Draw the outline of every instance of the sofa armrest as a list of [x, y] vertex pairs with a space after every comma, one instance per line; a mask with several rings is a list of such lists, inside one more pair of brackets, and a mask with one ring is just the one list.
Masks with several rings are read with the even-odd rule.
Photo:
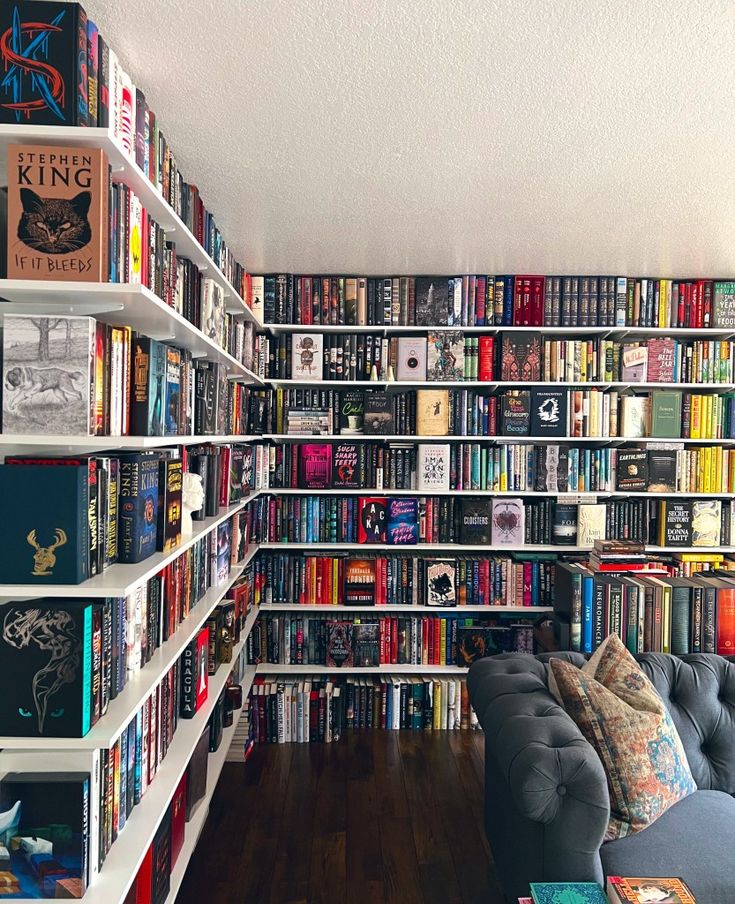
[[[500, 782], [506, 786], [510, 800], [521, 818], [516, 825], [523, 826], [524, 820], [541, 825], [541, 834], [531, 833], [542, 848], [535, 860], [539, 880], [602, 881], [599, 851], [610, 816], [609, 795], [603, 766], [597, 754], [584, 738], [576, 725], [550, 694], [547, 687], [546, 665], [531, 655], [506, 654], [475, 662], [468, 675], [470, 698], [485, 733], [487, 782]], [[508, 826], [507, 814], [491, 812], [489, 797], [487, 818], [489, 834], [498, 837]], [[519, 845], [528, 843], [529, 837], [516, 839]]]

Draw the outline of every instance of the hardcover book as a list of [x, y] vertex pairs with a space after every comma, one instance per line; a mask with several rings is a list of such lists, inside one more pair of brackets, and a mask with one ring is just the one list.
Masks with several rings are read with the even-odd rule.
[[299, 458], [299, 483], [301, 487], [309, 489], [325, 489], [331, 487], [332, 471], [332, 445], [325, 443], [306, 443], [297, 447]]
[[385, 391], [379, 390], [365, 391], [364, 400], [363, 423], [363, 432], [367, 434], [389, 435], [394, 433], [393, 408], [393, 396]]
[[616, 486], [617, 490], [637, 491], [646, 490], [648, 485], [648, 455], [646, 450], [635, 449], [633, 450], [619, 450], [617, 457], [617, 481]]
[[6, 315], [4, 319], [2, 373], [2, 432], [8, 434], [88, 435], [95, 433], [96, 423], [94, 388], [95, 382], [96, 326], [91, 317], [67, 316], [51, 317], [47, 316]]
[[201, 706], [206, 702], [208, 690], [208, 667], [209, 629], [205, 625], [185, 648], [181, 660], [181, 671], [180, 714], [182, 718], [193, 718]]
[[136, 335], [133, 340], [131, 353], [132, 359], [132, 389], [130, 410], [131, 414], [130, 430], [133, 436], [164, 436], [164, 407], [166, 376], [166, 347], [158, 341]]
[[512, 631], [510, 627], [494, 626], [467, 626], [457, 625], [457, 652], [456, 665], [463, 667], [467, 667], [477, 660], [512, 650]]
[[88, 515], [89, 503], [88, 468], [86, 464], [78, 466], [50, 467], [42, 465], [0, 465], [0, 521], [4, 540], [0, 546], [0, 578], [4, 583], [42, 584], [78, 584], [89, 578], [89, 532]]
[[414, 498], [389, 498], [387, 508], [387, 527], [386, 531], [387, 543], [391, 545], [412, 545], [418, 543], [418, 500]]
[[120, 455], [119, 527], [118, 554], [118, 562], [131, 564], [141, 561], [154, 553], [156, 548], [157, 534], [159, 460], [157, 456], [138, 453]]
[[344, 580], [344, 598], [345, 605], [360, 605], [371, 606], [375, 604], [375, 574], [376, 564], [374, 559], [357, 559], [350, 557], [345, 561]]
[[291, 356], [291, 379], [303, 381], [321, 381], [323, 377], [323, 336], [319, 333], [294, 333], [292, 337]]
[[230, 569], [231, 547], [231, 522], [227, 520], [218, 525], [216, 530], [217, 540], [216, 565], [216, 583], [222, 583], [227, 580]]
[[339, 417], [339, 431], [341, 435], [359, 434], [363, 434], [364, 420], [364, 393], [360, 390], [350, 390], [339, 393], [340, 400]]
[[354, 663], [352, 638], [353, 626], [351, 622], [344, 620], [328, 619], [326, 623], [326, 666], [331, 668], [352, 667]]
[[332, 474], [332, 485], [336, 488], [359, 488], [362, 484], [359, 466], [362, 447], [357, 444], [345, 444], [341, 443], [333, 445]]
[[417, 435], [434, 436], [446, 436], [449, 431], [449, 390], [418, 390], [416, 396], [416, 427]]
[[692, 546], [705, 547], [715, 547], [720, 545], [721, 539], [721, 513], [722, 505], [721, 500], [709, 500], [695, 499], [692, 503]]
[[675, 492], [677, 484], [677, 451], [672, 449], [648, 449], [648, 482], [647, 489], [651, 492], [662, 493]]
[[209, 739], [208, 732], [204, 731], [200, 738], [189, 762], [186, 773], [186, 822], [190, 821], [206, 794], [207, 786], [207, 770], [209, 750]]
[[622, 358], [622, 370], [621, 379], [626, 382], [646, 382], [648, 378], [647, 376], [648, 362], [648, 349], [646, 344], [631, 343], [627, 343], [623, 345]]
[[417, 490], [427, 492], [448, 491], [450, 487], [450, 444], [437, 444], [419, 443], [417, 447]]
[[656, 390], [651, 393], [650, 409], [651, 413], [651, 436], [661, 438], [679, 438], [681, 434], [681, 413], [682, 395], [680, 391]]
[[564, 437], [568, 435], [567, 412], [567, 398], [568, 394], [566, 390], [551, 390], [534, 388], [531, 393], [530, 435], [536, 437]]
[[688, 547], [692, 545], [692, 501], [688, 500], [676, 502], [667, 500], [661, 503], [662, 509], [662, 533], [660, 537], [661, 545], [676, 547]]
[[619, 435], [626, 438], [639, 438], [647, 436], [649, 420], [650, 402], [647, 396], [626, 395], [622, 397], [622, 429]]
[[554, 506], [554, 520], [552, 526], [552, 543], [556, 545], [560, 545], [577, 546], [577, 531], [578, 507], [576, 503], [563, 503], [557, 501]]
[[616, 904], [696, 904], [695, 898], [688, 885], [681, 878], [643, 877], [621, 877], [609, 876], [607, 880], [608, 897]]
[[493, 546], [523, 546], [524, 542], [525, 518], [525, 512], [522, 499], [510, 498], [493, 498], [492, 503], [492, 520], [491, 537]]
[[577, 904], [608, 904], [606, 895], [597, 883], [558, 882], [560, 883], [531, 883], [530, 887], [534, 904], [568, 904], [571, 900]]
[[354, 665], [360, 667], [372, 667], [380, 664], [379, 650], [380, 642], [380, 626], [378, 622], [361, 623], [357, 622], [352, 627], [352, 634]]
[[165, 436], [175, 436], [179, 434], [180, 430], [179, 418], [180, 414], [181, 370], [181, 353], [179, 349], [166, 345], [166, 375], [164, 421]]
[[456, 591], [457, 559], [438, 559], [424, 558], [426, 597], [426, 605], [433, 607], [453, 607], [457, 606]]
[[34, 600], [11, 602], [0, 609], [2, 632], [0, 638], [0, 678], [4, 691], [0, 698], [0, 734], [11, 737], [84, 737], [91, 727], [93, 603], [81, 600]]
[[715, 281], [713, 285], [713, 326], [719, 328], [731, 328], [735, 327], [735, 282], [729, 281]]
[[171, 810], [169, 806], [166, 811], [162, 820], [156, 831], [152, 843], [152, 861], [151, 904], [165, 904], [169, 894], [171, 869]]
[[537, 466], [535, 472], [534, 490], [539, 491], [563, 492], [568, 490], [569, 456], [569, 447], [565, 445], [546, 444], [542, 446], [537, 457]]
[[225, 320], [225, 307], [223, 290], [213, 279], [205, 277], [202, 282], [202, 304], [201, 315], [202, 331], [219, 346], [223, 348], [224, 342]]
[[12, 889], [10, 896], [33, 899], [67, 897], [70, 890], [73, 897], [82, 898], [89, 882], [89, 827], [92, 821], [90, 806], [91, 787], [89, 773], [42, 772], [7, 773], [0, 782], [0, 811], [3, 816], [3, 850], [5, 854], [2, 875], [3, 894]]
[[217, 426], [218, 394], [219, 386], [218, 367], [216, 363], [207, 361], [196, 361], [194, 370], [195, 392], [194, 421], [194, 432], [199, 435], [215, 435]]
[[647, 377], [648, 381], [669, 383], [673, 382], [676, 356], [676, 345], [675, 340], [669, 337], [652, 337], [647, 340], [648, 350], [648, 362]]
[[502, 337], [501, 354], [501, 380], [513, 382], [536, 382], [541, 380], [542, 337], [540, 332], [531, 332], [523, 334], [504, 333]]
[[458, 512], [458, 537], [460, 543], [470, 545], [489, 545], [491, 541], [492, 499], [486, 498], [460, 498]]
[[25, 145], [10, 145], [7, 150], [8, 209], [7, 214], [7, 277], [13, 279], [59, 280], [103, 282], [108, 281], [108, 233], [109, 165], [104, 151], [90, 148]]
[[416, 303], [416, 325], [429, 327], [434, 326], [442, 326], [448, 324], [449, 303], [448, 298], [448, 282], [447, 277], [424, 277], [418, 276], [415, 281]]
[[501, 397], [500, 431], [503, 436], [525, 436], [529, 435], [531, 419], [530, 404], [530, 394], [528, 390], [519, 390], [503, 393]]
[[384, 497], [359, 497], [358, 502], [359, 519], [358, 524], [358, 543], [374, 543], [381, 544], [386, 542], [387, 510], [388, 500]]
[[605, 539], [607, 506], [603, 503], [597, 504], [580, 504], [578, 508], [577, 521], [577, 546], [581, 548], [590, 549], [594, 548], [595, 540]]
[[427, 380], [432, 381], [460, 381], [464, 379], [464, 334], [460, 331], [430, 331], [428, 337]]
[[182, 506], [182, 494], [183, 480], [182, 461], [177, 459], [162, 458], [159, 463], [158, 488], [158, 496], [157, 549], [166, 553], [173, 551], [181, 542]]
[[423, 337], [411, 337], [399, 337], [397, 341], [397, 366], [395, 378], [399, 381], [423, 381], [427, 379], [427, 339]]

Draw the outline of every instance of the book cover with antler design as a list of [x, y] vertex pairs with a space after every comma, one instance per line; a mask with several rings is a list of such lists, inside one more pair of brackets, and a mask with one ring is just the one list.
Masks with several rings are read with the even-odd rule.
[[91, 727], [92, 636], [93, 604], [90, 600], [35, 599], [12, 602], [0, 608], [0, 678], [4, 692], [0, 697], [0, 735], [11, 737], [84, 737]]
[[88, 483], [88, 466], [47, 467], [42, 465], [0, 465], [0, 522], [3, 526], [0, 547], [0, 583], [19, 584], [78, 584], [89, 578]]

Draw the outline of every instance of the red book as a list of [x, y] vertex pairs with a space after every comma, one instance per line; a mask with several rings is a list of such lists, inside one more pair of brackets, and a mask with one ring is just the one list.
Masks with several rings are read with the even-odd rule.
[[185, 833], [186, 817], [187, 779], [187, 773], [184, 772], [172, 800], [171, 807], [172, 816], [171, 829], [171, 868], [175, 865], [179, 854], [183, 846]]
[[543, 325], [544, 321], [544, 308], [545, 276], [532, 276], [528, 277], [530, 292], [530, 324], [537, 326]]
[[387, 501], [386, 497], [360, 497], [358, 501], [358, 510], [359, 514], [358, 525], [358, 543], [386, 543]]
[[477, 276], [476, 281], [475, 308], [475, 325], [485, 325], [486, 321], [486, 306], [487, 276]]
[[494, 378], [494, 336], [480, 336], [478, 342], [478, 381], [492, 381]]
[[200, 631], [197, 637], [197, 676], [196, 699], [196, 711], [199, 711], [206, 701], [208, 694], [208, 659], [209, 631], [208, 627], [204, 627]]
[[153, 846], [149, 847], [138, 871], [135, 881], [135, 904], [151, 904], [152, 895], [153, 855]]
[[717, 592], [717, 654], [722, 655], [735, 655], [735, 587], [728, 588], [720, 586]]

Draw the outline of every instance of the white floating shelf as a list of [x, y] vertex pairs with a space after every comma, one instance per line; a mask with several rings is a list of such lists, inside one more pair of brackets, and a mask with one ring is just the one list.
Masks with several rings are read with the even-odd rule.
[[316, 665], [274, 665], [265, 663], [257, 666], [257, 676], [276, 675], [311, 675], [316, 676], [327, 675], [335, 677], [342, 675], [394, 674], [445, 675], [463, 675], [468, 672], [468, 668], [454, 665], [433, 665], [397, 664], [362, 667], [348, 667], [332, 668]]
[[[0, 584], [0, 596], [13, 599], [46, 597], [67, 598], [90, 597], [94, 598], [123, 597], [128, 595], [138, 586], [152, 577], [202, 537], [212, 531], [221, 523], [239, 511], [259, 493], [254, 493], [238, 503], [222, 509], [217, 516], [193, 523], [194, 527], [192, 535], [188, 537], [174, 550], [168, 553], [158, 552], [137, 564], [113, 564], [102, 573], [80, 584]], [[248, 552], [242, 565], [247, 564], [257, 552], [257, 546]]]
[[[290, 541], [278, 543], [265, 542], [259, 545], [258, 550], [279, 550], [286, 553], [295, 550], [315, 550], [342, 551], [361, 550], [363, 555], [368, 555], [374, 551], [390, 551], [396, 554], [409, 554], [420, 555], [438, 552], [453, 555], [462, 555], [468, 552], [477, 552], [495, 556], [510, 553], [522, 554], [527, 553], [591, 553], [593, 549], [567, 545], [526, 545], [510, 546], [470, 545], [458, 543], [422, 543], [411, 545], [398, 545], [363, 543], [337, 543], [323, 542], [299, 543]], [[703, 554], [735, 552], [735, 546], [701, 547], [668, 547], [645, 545], [643, 550], [648, 553], [699, 553]]]
[[[168, 640], [155, 651], [150, 661], [129, 679], [123, 690], [110, 704], [108, 711], [83, 738], [47, 738], [0, 737], [0, 749], [43, 750], [92, 750], [111, 747], [140, 708], [151, 692], [157, 686], [216, 607], [225, 597], [231, 587], [243, 573], [245, 566], [239, 565], [233, 569], [225, 582], [210, 588]], [[247, 617], [243, 633], [246, 638], [258, 617], [258, 608], [253, 608]]]
[[[216, 675], [210, 676], [207, 701], [191, 720], [180, 719], [169, 749], [154, 778], [140, 802], [133, 810], [122, 832], [112, 846], [96, 879], [83, 898], [84, 904], [121, 904], [134, 880], [145, 855], [211, 715], [217, 700], [225, 686], [232, 668], [230, 663], [220, 664]], [[243, 684], [244, 697], [249, 690], [255, 675], [255, 667], [248, 667]], [[244, 637], [233, 652], [233, 664], [244, 645]]]
[[518, 333], [541, 332], [545, 334], [565, 336], [612, 336], [645, 335], [671, 337], [684, 337], [691, 336], [700, 337], [711, 336], [715, 338], [731, 337], [735, 335], [733, 328], [705, 328], [609, 326], [508, 326], [496, 325], [474, 326], [439, 326], [357, 325], [281, 324], [265, 324], [264, 328], [273, 334], [301, 332], [332, 333], [358, 333], [388, 335], [395, 334], [426, 333], [440, 331], [450, 331], [474, 334]]
[[201, 435], [152, 437], [146, 436], [126, 436], [122, 437], [75, 435], [21, 434], [0, 434], [0, 455], [25, 454], [34, 454], [34, 450], [42, 449], [50, 453], [67, 453], [74, 450], [83, 450], [87, 452], [94, 452], [128, 450], [142, 450], [204, 444], [236, 443], [248, 444], [262, 438], [249, 435]]
[[657, 389], [718, 391], [727, 392], [735, 387], [734, 383], [698, 383], [599, 381], [475, 381], [471, 380], [453, 381], [426, 381], [320, 380], [306, 380], [271, 378], [266, 378], [266, 383], [287, 388], [298, 387], [319, 389], [326, 388], [342, 388], [349, 390], [355, 388], [368, 388], [400, 390], [406, 388], [422, 388], [435, 390], [450, 389], [523, 389], [533, 387], [591, 389], [635, 389], [640, 390]]
[[339, 613], [353, 613], [378, 616], [383, 613], [407, 613], [421, 615], [455, 615], [491, 613], [533, 614], [553, 611], [553, 607], [529, 606], [483, 605], [460, 605], [453, 607], [435, 607], [422, 605], [400, 604], [382, 604], [370, 606], [337, 605], [327, 604], [282, 604], [261, 604], [258, 611], [266, 613], [291, 612], [301, 612], [305, 615], [329, 612], [339, 618]]
[[588, 437], [544, 437], [522, 436], [480, 435], [451, 435], [371, 434], [264, 434], [256, 439], [278, 442], [328, 442], [341, 443], [364, 442], [393, 442], [405, 445], [414, 445], [424, 442], [458, 442], [512, 444], [541, 444], [628, 443], [662, 444], [668, 447], [674, 444], [701, 445], [715, 444], [722, 445], [735, 444], [735, 438], [704, 439], [682, 438], [602, 436]]
[[54, 312], [89, 315], [113, 326], [128, 326], [149, 337], [171, 343], [189, 350], [195, 358], [203, 358], [225, 365], [230, 378], [263, 385], [261, 380], [235, 358], [146, 287], [141, 285], [106, 283], [96, 283], [6, 279], [0, 281], [0, 313], [11, 314], [19, 313]]
[[92, 128], [22, 124], [0, 124], [0, 171], [6, 172], [7, 148], [8, 144], [35, 144], [68, 145], [103, 149], [106, 153], [116, 179], [125, 182], [140, 199], [147, 212], [167, 233], [169, 238], [175, 242], [178, 257], [187, 258], [223, 288], [228, 311], [242, 315], [256, 324], [256, 319], [235, 288], [186, 225], [134, 161], [130, 159], [110, 130], [102, 128]]
[[402, 490], [386, 488], [363, 488], [354, 489], [334, 488], [327, 489], [271, 488], [260, 492], [273, 495], [380, 496], [394, 497], [398, 496], [419, 497], [423, 496], [440, 497], [446, 496], [491, 497], [585, 497], [592, 498], [596, 497], [615, 498], [650, 497], [663, 499], [676, 498], [731, 498], [733, 493], [722, 492], [706, 493], [694, 491], [686, 492], [663, 492], [641, 491], [637, 492], [593, 490], [536, 491], [528, 490], [509, 490], [505, 491], [485, 490], [450, 490], [446, 491], [426, 490]]

